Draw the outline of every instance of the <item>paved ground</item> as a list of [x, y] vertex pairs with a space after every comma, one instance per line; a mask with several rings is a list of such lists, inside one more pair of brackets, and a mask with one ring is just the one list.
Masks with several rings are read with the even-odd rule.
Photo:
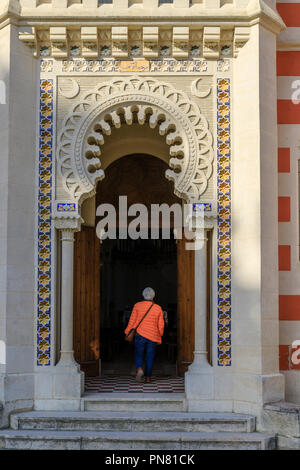
[[106, 375], [100, 377], [86, 378], [85, 389], [86, 393], [109, 393], [107, 392], [116, 393], [124, 392], [131, 393], [151, 393], [155, 392], [160, 393], [184, 393], [184, 377], [169, 376], [159, 377], [153, 376], [151, 384], [138, 383], [133, 376]]

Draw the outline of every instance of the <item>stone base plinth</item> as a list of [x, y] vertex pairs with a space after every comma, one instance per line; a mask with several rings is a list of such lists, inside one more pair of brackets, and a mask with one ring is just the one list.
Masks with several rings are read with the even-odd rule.
[[2, 373], [4, 374], [0, 374], [0, 428], [6, 428], [9, 424], [9, 418], [10, 414], [19, 411], [33, 410], [34, 400], [34, 375], [22, 373], [18, 374]]
[[63, 367], [55, 366], [49, 374], [43, 373], [36, 374], [35, 387], [36, 386], [34, 408], [37, 410], [66, 410], [73, 411], [80, 410], [80, 403], [81, 397], [84, 391], [84, 373], [79, 370], [79, 367]]
[[199, 411], [203, 410], [203, 401], [207, 402], [213, 400], [214, 394], [214, 381], [213, 368], [208, 365], [204, 368], [200, 368], [192, 364], [188, 370], [185, 375], [185, 390], [187, 403], [187, 407], [189, 411], [196, 410], [194, 411], [200, 410]]
[[185, 387], [187, 406], [188, 411], [233, 412], [251, 414], [259, 417], [264, 405], [279, 401], [284, 400], [284, 378], [282, 374], [259, 375], [257, 374], [244, 374], [232, 373], [227, 370], [223, 373], [215, 368], [211, 367], [200, 369], [190, 367], [189, 371], [185, 375]]

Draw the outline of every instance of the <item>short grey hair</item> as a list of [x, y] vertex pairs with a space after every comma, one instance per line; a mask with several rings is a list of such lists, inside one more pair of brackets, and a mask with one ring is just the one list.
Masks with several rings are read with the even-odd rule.
[[155, 296], [155, 291], [150, 287], [148, 287], [143, 290], [142, 294], [145, 300], [153, 300]]

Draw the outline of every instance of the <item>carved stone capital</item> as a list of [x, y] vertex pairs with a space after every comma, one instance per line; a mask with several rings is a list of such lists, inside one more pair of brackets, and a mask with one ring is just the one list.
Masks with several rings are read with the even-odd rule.
[[68, 242], [73, 243], [75, 239], [74, 234], [76, 230], [69, 228], [63, 228], [65, 229], [60, 229], [60, 240], [63, 242]]
[[55, 201], [54, 206], [52, 217], [56, 229], [61, 230], [69, 230], [73, 232], [76, 231], [80, 231], [83, 220], [80, 214], [80, 207], [78, 202], [68, 201]]

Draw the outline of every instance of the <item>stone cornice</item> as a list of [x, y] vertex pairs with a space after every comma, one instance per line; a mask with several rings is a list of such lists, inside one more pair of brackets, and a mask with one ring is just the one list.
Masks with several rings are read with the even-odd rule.
[[206, 26], [198, 29], [187, 27], [171, 26], [167, 28], [154, 26], [140, 26], [133, 29], [127, 26], [106, 26], [101, 24], [101, 26], [85, 26], [74, 28], [67, 26], [35, 27], [26, 27], [20, 28], [19, 39], [33, 49], [35, 56], [45, 57], [50, 56], [60, 59], [82, 57], [88, 59], [96, 58], [135, 59], [173, 58], [178, 59], [199, 58], [212, 59], [236, 57], [239, 51], [250, 38], [250, 28], [246, 26], [229, 27], [225, 28], [218, 26]]
[[21, 12], [21, 8], [18, 0], [2, 0], [2, 2], [0, 2], [0, 29], [7, 24], [13, 23], [17, 22], [20, 18]]
[[246, 24], [250, 25], [254, 21], [258, 21], [272, 29], [277, 33], [285, 27], [271, 0], [232, 0], [232, 4], [221, 5], [221, 0], [203, 0], [202, 4], [191, 2], [187, 0], [173, 0], [172, 4], [158, 5], [158, 0], [143, 0], [143, 3], [136, 3], [126, 0], [112, 0], [112, 4], [102, 4], [97, 0], [79, 0], [75, 3], [68, 0], [52, 0], [46, 3], [42, 0], [1, 0], [0, 13], [0, 21], [13, 16], [19, 19], [19, 24], [36, 25], [49, 25], [54, 26], [59, 24], [80, 26], [106, 24], [150, 25], [177, 24], [183, 26], [193, 25], [202, 26], [221, 26], [226, 24], [237, 25]]
[[248, 11], [248, 20], [250, 25], [257, 23], [261, 24], [267, 29], [268, 29], [276, 34], [278, 34], [286, 28], [286, 27], [277, 10], [268, 5], [266, 1], [260, 0], [253, 0], [249, 2]]
[[277, 50], [284, 51], [299, 51], [300, 49], [300, 43], [299, 28], [295, 27], [290, 27], [282, 31], [277, 38]]
[[145, 0], [141, 3], [129, 6], [128, 0], [112, 0], [112, 4], [100, 4], [98, 0], [78, 0], [75, 4], [69, 0], [52, 0], [46, 3], [42, 0], [3, 0], [0, 9], [0, 29], [10, 23], [18, 25], [21, 40], [34, 49], [34, 55], [38, 57], [42, 49], [51, 51], [49, 55], [58, 58], [69, 58], [72, 47], [80, 50], [80, 55], [86, 58], [101, 57], [101, 50], [106, 48], [106, 57], [123, 58], [138, 57], [153, 58], [161, 56], [162, 46], [166, 46], [167, 55], [176, 58], [188, 58], [198, 48], [202, 50], [194, 56], [215, 59], [222, 57], [222, 48], [230, 49], [229, 56], [236, 57], [240, 48], [247, 42], [250, 34], [249, 26], [259, 23], [276, 34], [286, 28], [274, 6], [274, 0], [232, 0], [232, 5], [228, 4], [221, 6], [220, 0], [205, 0], [200, 4], [194, 4], [187, 0], [173, 0], [172, 4], [158, 6], [158, 0]]

